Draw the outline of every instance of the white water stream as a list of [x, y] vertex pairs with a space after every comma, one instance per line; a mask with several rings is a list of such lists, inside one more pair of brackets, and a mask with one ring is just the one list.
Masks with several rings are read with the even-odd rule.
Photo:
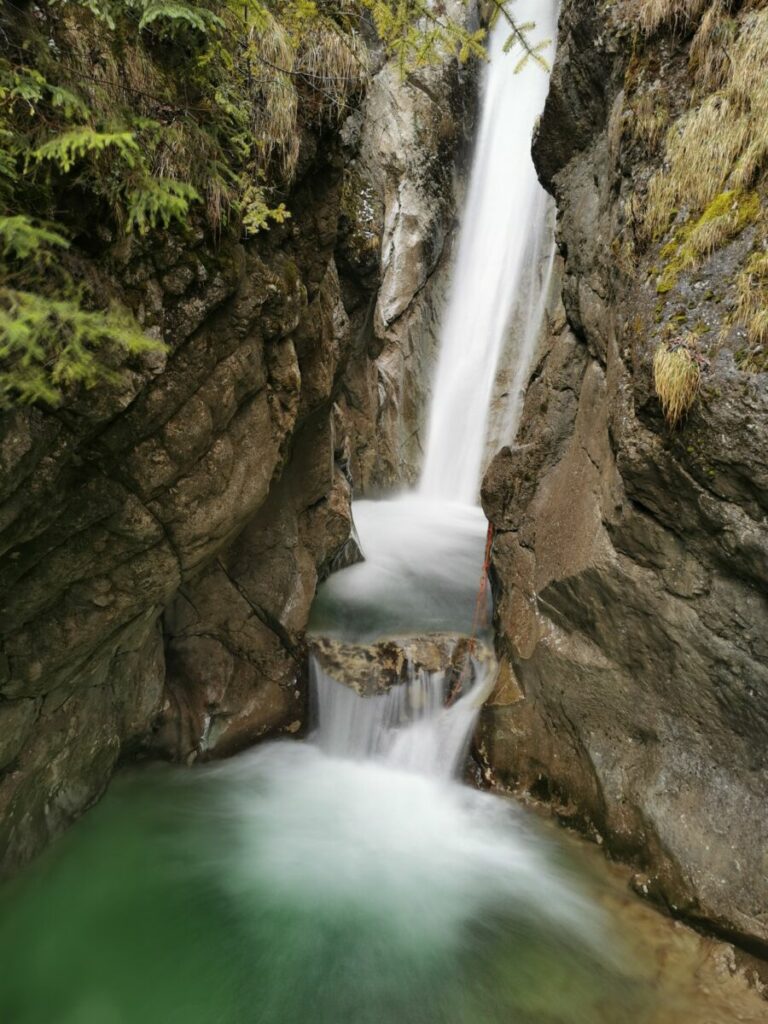
[[[548, 77], [533, 60], [516, 73], [520, 52], [518, 45], [505, 55], [503, 49], [509, 30], [501, 17], [490, 39], [490, 59], [483, 82], [482, 112], [450, 294], [443, 325], [420, 490], [425, 497], [469, 504], [477, 501], [494, 381], [515, 306], [541, 237], [547, 208], [546, 195], [537, 178], [530, 151], [535, 121], [542, 111], [548, 88]], [[517, 0], [513, 13], [520, 23], [535, 22], [537, 36], [552, 39], [556, 33], [556, 4], [551, 0]], [[535, 294], [525, 297], [531, 308], [538, 306]]]
[[[513, 803], [461, 784], [457, 778], [493, 676], [478, 663], [459, 698], [446, 707], [446, 674], [412, 670], [406, 682], [374, 697], [361, 697], [312, 665], [311, 684], [315, 723], [310, 738], [265, 744], [228, 761], [192, 772], [166, 769], [117, 780], [108, 797], [19, 884], [0, 893], [0, 1020], [15, 1024], [554, 1024], [699, 1024], [703, 1015], [656, 1017], [643, 969], [633, 976], [604, 911], [558, 847]], [[516, 77], [517, 54], [502, 55], [503, 24], [494, 36], [484, 84], [483, 115], [434, 395], [426, 463], [420, 491], [389, 502], [358, 502], [355, 512], [367, 562], [337, 574], [324, 586], [323, 632], [344, 632], [356, 639], [378, 633], [469, 629], [486, 527], [476, 500], [489, 429], [487, 412], [512, 315], [520, 327], [504, 415], [495, 426], [499, 443], [513, 440], [529, 362], [544, 311], [547, 275], [546, 209], [529, 160], [530, 134], [546, 90], [546, 76], [533, 64]], [[554, 35], [554, 0], [516, 0], [515, 17], [537, 21], [537, 35]]]
[[[500, 17], [489, 42], [489, 55], [481, 85], [481, 117], [447, 308], [444, 316], [422, 476], [418, 490], [386, 501], [358, 501], [352, 507], [365, 561], [336, 574], [321, 588], [312, 623], [314, 631], [362, 641], [378, 636], [436, 630], [468, 632], [472, 625], [487, 525], [478, 503], [480, 482], [490, 441], [497, 448], [514, 441], [530, 362], [545, 314], [553, 247], [549, 199], [537, 179], [531, 155], [532, 134], [547, 94], [548, 74], [533, 60], [517, 71], [522, 54], [518, 44], [502, 52], [509, 32]], [[519, 22], [536, 22], [535, 40], [556, 38], [557, 0], [517, 0], [513, 11]], [[509, 379], [506, 402], [492, 425], [488, 419], [499, 371]], [[502, 356], [510, 360], [511, 366], [499, 367]], [[552, 46], [545, 55], [552, 61]]]

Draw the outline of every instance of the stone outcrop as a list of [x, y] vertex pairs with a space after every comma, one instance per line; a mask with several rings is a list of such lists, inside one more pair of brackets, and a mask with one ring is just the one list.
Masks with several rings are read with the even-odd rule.
[[[83, 395], [56, 411], [24, 409], [5, 416], [2, 426], [2, 633], [0, 835], [6, 865], [23, 860], [100, 793], [119, 757], [156, 745], [172, 757], [188, 757], [218, 744], [226, 750], [270, 727], [289, 727], [296, 712], [290, 702], [304, 605], [289, 589], [308, 588], [349, 537], [349, 485], [337, 461], [345, 439], [338, 434], [333, 398], [349, 338], [334, 262], [342, 172], [334, 141], [312, 154], [311, 141], [305, 171], [293, 192], [291, 225], [245, 245], [224, 241], [216, 251], [202, 238], [170, 237], [163, 251], [139, 241], [105, 259], [103, 287], [118, 292], [148, 330], [169, 341], [168, 357], [133, 367], [124, 386]], [[247, 610], [231, 621], [227, 638], [243, 656], [228, 663], [215, 646], [218, 636], [205, 616], [211, 573], [233, 578], [234, 540], [260, 515], [249, 568], [274, 585], [271, 604], [236, 580]], [[200, 722], [170, 712], [184, 666], [190, 666], [182, 685], [188, 704], [200, 704]], [[294, 531], [282, 548], [268, 530], [274, 521]], [[167, 669], [161, 616], [166, 607]], [[226, 588], [218, 588], [216, 610], [225, 604]], [[200, 634], [192, 659], [190, 633]]]
[[489, 648], [466, 637], [449, 634], [427, 634], [420, 636], [386, 639], [370, 645], [350, 644], [327, 638], [314, 638], [309, 649], [311, 656], [322, 669], [335, 680], [349, 686], [363, 696], [372, 696], [409, 681], [416, 674], [422, 672], [429, 674], [445, 673], [445, 694], [450, 695], [467, 688], [475, 682], [479, 670], [490, 672], [494, 671], [494, 658]]
[[[630, 57], [631, 5], [566, 3], [561, 17], [559, 50], [549, 99], [533, 149], [541, 177], [558, 201], [563, 307], [554, 313], [530, 379], [518, 442], [498, 453], [483, 483], [484, 508], [496, 528], [493, 563], [498, 654], [513, 682], [484, 714], [478, 743], [488, 770], [498, 783], [552, 803], [562, 817], [603, 840], [613, 853], [638, 865], [637, 886], [670, 908], [765, 952], [768, 947], [768, 647], [766, 643], [768, 559], [768, 460], [768, 389], [765, 373], [745, 373], [739, 363], [740, 331], [728, 328], [735, 269], [757, 238], [751, 225], [695, 267], [681, 272], [672, 289], [659, 286], [660, 242], [636, 247], [628, 261], [624, 250], [649, 177], [661, 164], [658, 146], [637, 140], [638, 87], [666, 97], [672, 122], [690, 101], [689, 35], [664, 31]], [[652, 387], [652, 350], [682, 324], [711, 341], [699, 399], [685, 422], [674, 430], [666, 426]]]

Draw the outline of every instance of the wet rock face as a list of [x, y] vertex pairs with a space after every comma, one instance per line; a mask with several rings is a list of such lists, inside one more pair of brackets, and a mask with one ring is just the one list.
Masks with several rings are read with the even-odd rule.
[[[496, 527], [493, 566], [498, 653], [519, 686], [484, 712], [479, 746], [498, 782], [551, 802], [562, 817], [601, 837], [615, 853], [638, 864], [640, 890], [763, 951], [768, 948], [768, 872], [768, 667], [766, 582], [768, 578], [767, 476], [768, 394], [765, 374], [743, 374], [727, 341], [712, 360], [699, 401], [682, 427], [671, 431], [663, 421], [651, 382], [651, 351], [669, 325], [688, 318], [719, 333], [728, 313], [727, 297], [733, 265], [748, 235], [738, 237], [680, 280], [670, 296], [658, 293], [654, 271], [659, 248], [640, 253], [631, 273], [622, 270], [617, 244], [627, 229], [626, 202], [659, 163], [659, 154], [639, 149], [633, 136], [625, 77], [629, 52], [620, 7], [567, 3], [562, 10], [561, 42], [550, 96], [534, 148], [540, 175], [558, 200], [564, 303], [536, 360], [517, 444], [497, 454], [483, 485], [484, 508]], [[662, 36], [651, 72], [672, 105], [682, 103], [690, 39]]]
[[0, 672], [0, 840], [6, 868], [26, 859], [100, 793], [119, 757], [146, 750], [184, 759], [232, 749], [270, 730], [292, 727], [302, 705], [295, 695], [299, 642], [316, 580], [349, 541], [351, 485], [344, 472], [345, 426], [334, 397], [351, 342], [334, 260], [342, 176], [337, 144], [330, 139], [293, 190], [290, 224], [246, 245], [224, 240], [217, 250], [202, 238], [170, 239], [161, 252], [140, 241], [105, 265], [104, 287], [120, 293], [148, 329], [164, 337], [171, 345], [166, 359], [135, 366], [121, 391], [85, 394], [53, 414], [31, 408], [6, 415], [1, 426], [2, 653]]
[[360, 117], [347, 125], [348, 138], [357, 140], [357, 150], [345, 168], [339, 265], [355, 346], [344, 380], [340, 402], [354, 439], [350, 456], [357, 494], [415, 482], [420, 470], [425, 419], [439, 323], [455, 237], [457, 196], [461, 193], [468, 163], [475, 93], [474, 70], [449, 62], [402, 77], [396, 67], [386, 63], [373, 78]]
[[245, 243], [207, 238], [195, 229], [158, 239], [108, 240], [90, 272], [98, 292], [115, 296], [132, 309], [147, 333], [166, 340], [170, 350], [135, 362], [121, 386], [75, 396], [54, 414], [31, 408], [6, 414], [0, 423], [0, 846], [5, 871], [23, 862], [100, 795], [120, 758], [156, 755], [186, 761], [227, 754], [274, 732], [295, 733], [305, 721], [304, 630], [318, 579], [360, 557], [351, 530], [352, 482], [362, 491], [414, 476], [419, 450], [420, 411], [440, 270], [446, 262], [454, 215], [454, 175], [468, 122], [472, 81], [447, 64], [406, 84], [385, 64], [376, 76], [364, 107], [337, 132], [303, 136], [298, 176], [286, 201], [292, 219]]

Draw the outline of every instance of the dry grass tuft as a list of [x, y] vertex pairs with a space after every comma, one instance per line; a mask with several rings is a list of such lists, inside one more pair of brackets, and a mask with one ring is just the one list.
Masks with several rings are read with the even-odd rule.
[[667, 422], [673, 428], [678, 425], [692, 407], [699, 392], [701, 380], [701, 370], [696, 351], [696, 336], [691, 334], [678, 341], [669, 343], [661, 342], [654, 355], [653, 366], [654, 386]]
[[765, 372], [768, 368], [768, 252], [760, 251], [752, 255], [736, 281], [737, 305], [735, 313], [735, 322], [743, 326], [746, 331], [748, 346], [738, 361], [742, 369], [752, 372]]
[[129, 107], [131, 115], [160, 125], [161, 131], [145, 128], [152, 145], [152, 173], [159, 177], [191, 182], [205, 201], [209, 222], [217, 230], [241, 197], [242, 185], [228, 170], [229, 152], [249, 153], [247, 177], [268, 179], [275, 170], [287, 184], [292, 179], [298, 159], [301, 136], [300, 118], [332, 121], [346, 114], [353, 96], [363, 87], [368, 75], [367, 50], [356, 32], [343, 30], [328, 18], [313, 18], [311, 30], [296, 28], [295, 19], [274, 15], [265, 7], [249, 25], [231, 12], [225, 14], [228, 28], [224, 41], [235, 40], [239, 64], [231, 70], [232, 86], [224, 78], [215, 87], [215, 94], [180, 98], [174, 87], [177, 76], [147, 50], [140, 37], [126, 33], [118, 53], [111, 33], [104, 24], [74, 4], [61, 6], [62, 49], [66, 51], [65, 71], [96, 118], [113, 119], [116, 111]]
[[730, 49], [738, 34], [738, 22], [728, 14], [727, 0], [715, 0], [703, 16], [691, 45], [690, 54], [690, 65], [698, 86], [712, 91], [720, 88], [726, 83], [730, 69]]
[[670, 113], [663, 92], [659, 90], [646, 90], [641, 94], [632, 107], [633, 118], [631, 128], [634, 137], [645, 146], [646, 150], [652, 154], [659, 150], [670, 122]]
[[254, 29], [249, 42], [256, 60], [258, 74], [254, 83], [256, 92], [254, 107], [254, 136], [257, 140], [264, 166], [276, 157], [284, 175], [290, 179], [295, 168], [299, 153], [298, 120], [299, 96], [296, 81], [293, 76], [295, 52], [288, 32], [271, 14], [267, 14], [263, 25], [258, 32]]
[[296, 35], [291, 33], [273, 16], [266, 14], [264, 23], [252, 35], [251, 44], [260, 73], [257, 79], [259, 97], [254, 128], [262, 149], [264, 164], [276, 158], [286, 178], [291, 179], [298, 157], [300, 137], [298, 126], [300, 89], [314, 99], [314, 109], [319, 120], [335, 120], [347, 113], [352, 96], [361, 88], [368, 74], [367, 51], [357, 35], [346, 33], [330, 22], [320, 22], [312, 27], [312, 33], [303, 33], [300, 44], [296, 47]]
[[676, 28], [680, 26], [691, 22], [700, 17], [710, 0], [638, 0], [636, 14], [641, 30], [649, 36], [663, 26], [670, 25]]
[[738, 234], [749, 224], [754, 222], [760, 214], [761, 206], [759, 196], [754, 192], [746, 193], [738, 189], [722, 193], [712, 201], [688, 233], [686, 246], [688, 251], [689, 265], [695, 265], [701, 257], [708, 256]]
[[330, 23], [324, 23], [304, 39], [295, 64], [296, 72], [306, 77], [314, 88], [318, 90], [326, 105], [326, 115], [346, 114], [349, 99], [359, 88], [368, 75], [369, 68], [368, 51], [358, 36], [344, 33], [336, 26]]
[[768, 8], [745, 14], [737, 28], [728, 27], [734, 41], [726, 52], [725, 68], [717, 66], [706, 55], [714, 27], [709, 25], [708, 43], [702, 38], [698, 61], [703, 86], [708, 87], [713, 79], [720, 82], [718, 89], [680, 119], [667, 133], [666, 166], [655, 174], [650, 181], [643, 227], [645, 239], [657, 237], [665, 232], [676, 212], [682, 207], [694, 214], [703, 210], [721, 194], [733, 190], [753, 188], [768, 166]]

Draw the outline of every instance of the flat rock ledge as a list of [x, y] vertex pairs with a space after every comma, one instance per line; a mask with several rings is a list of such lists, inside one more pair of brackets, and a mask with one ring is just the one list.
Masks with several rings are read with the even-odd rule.
[[437, 633], [420, 636], [385, 639], [369, 645], [359, 645], [321, 637], [315, 638], [309, 644], [310, 657], [331, 677], [355, 690], [362, 696], [374, 696], [406, 682], [417, 672], [447, 672], [446, 693], [453, 694], [460, 681], [463, 688], [473, 683], [481, 670], [495, 672], [495, 659], [489, 648], [467, 636]]

